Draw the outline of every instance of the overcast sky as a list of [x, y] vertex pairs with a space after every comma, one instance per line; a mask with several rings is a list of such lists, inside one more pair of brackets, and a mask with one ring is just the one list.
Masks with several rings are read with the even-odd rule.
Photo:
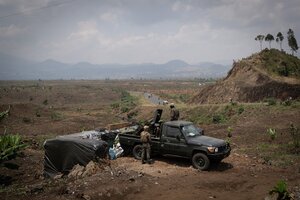
[[[32, 60], [42, 61], [48, 59], [53, 59], [64, 62], [73, 63], [84, 61], [96, 64], [111, 63], [143, 63], [147, 62], [164, 63], [173, 59], [181, 59], [192, 64], [205, 61], [218, 62], [230, 62], [234, 59], [240, 59], [260, 50], [258, 42], [253, 39], [258, 35], [270, 33], [275, 36], [280, 30], [285, 37], [289, 28], [293, 29], [300, 46], [300, 0], [294, 0], [0, 0], [0, 52]], [[285, 38], [283, 47], [286, 51], [290, 52]], [[271, 46], [278, 48], [278, 44], [274, 41]], [[268, 47], [268, 43], [264, 42], [264, 47]]]

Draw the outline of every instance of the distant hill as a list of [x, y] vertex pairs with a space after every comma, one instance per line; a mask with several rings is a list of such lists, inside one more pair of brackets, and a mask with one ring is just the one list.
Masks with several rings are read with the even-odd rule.
[[226, 78], [217, 82], [216, 84], [202, 87], [199, 92], [195, 95], [191, 101], [193, 103], [220, 103], [229, 102], [230, 99], [241, 102], [251, 102], [260, 101], [266, 98], [272, 97], [276, 98], [285, 99], [289, 97], [296, 98], [300, 98], [300, 60], [296, 57], [285, 53], [275, 49], [270, 50], [266, 49], [247, 58], [241, 60], [234, 63]]
[[152, 79], [164, 79], [187, 78], [217, 78], [224, 77], [231, 67], [218, 64], [210, 63], [208, 66], [207, 63], [202, 64], [192, 65], [180, 60], [173, 60], [163, 64], [146, 63], [140, 64], [129, 64], [125, 65], [119, 64], [93, 64], [86, 62], [82, 62], [75, 64], [68, 64], [53, 60], [50, 59], [42, 62], [37, 62], [29, 61], [11, 56], [0, 54], [0, 80], [21, 80], [42, 79], [46, 80], [57, 79], [104, 79], [108, 78], [113, 79], [128, 79], [132, 78], [137, 79], [143, 78]]

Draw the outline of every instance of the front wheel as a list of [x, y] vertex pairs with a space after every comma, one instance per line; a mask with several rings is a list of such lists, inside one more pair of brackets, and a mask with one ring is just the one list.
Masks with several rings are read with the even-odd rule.
[[193, 155], [192, 159], [192, 163], [195, 168], [204, 171], [202, 170], [206, 170], [208, 169], [210, 165], [210, 161], [206, 155], [202, 153], [197, 153]]
[[135, 159], [141, 160], [142, 152], [142, 145], [135, 145], [132, 151], [133, 155]]

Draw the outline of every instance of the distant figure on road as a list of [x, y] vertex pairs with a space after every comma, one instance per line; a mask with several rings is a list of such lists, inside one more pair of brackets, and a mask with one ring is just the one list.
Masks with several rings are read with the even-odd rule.
[[[148, 133], [149, 127], [150, 126], [144, 126], [144, 130], [145, 131], [141, 132], [141, 137], [140, 139], [142, 143], [142, 154], [141, 156], [142, 164], [145, 164], [147, 162], [149, 164], [151, 164], [150, 156], [150, 152], [151, 148], [150, 150], [151, 136], [149, 132]], [[146, 160], [145, 158], [146, 156]]]
[[179, 119], [179, 115], [180, 115], [178, 110], [176, 109], [174, 104], [172, 102], [170, 105], [170, 121], [175, 121]]

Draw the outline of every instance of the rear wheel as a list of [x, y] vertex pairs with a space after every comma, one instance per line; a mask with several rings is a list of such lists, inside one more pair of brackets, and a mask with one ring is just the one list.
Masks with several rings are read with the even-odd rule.
[[141, 160], [142, 150], [142, 145], [138, 144], [140, 145], [135, 145], [132, 151], [133, 155], [135, 159]]
[[192, 159], [192, 163], [195, 168], [201, 170], [206, 170], [208, 169], [210, 165], [210, 161], [206, 155], [202, 153], [197, 153], [193, 155]]

